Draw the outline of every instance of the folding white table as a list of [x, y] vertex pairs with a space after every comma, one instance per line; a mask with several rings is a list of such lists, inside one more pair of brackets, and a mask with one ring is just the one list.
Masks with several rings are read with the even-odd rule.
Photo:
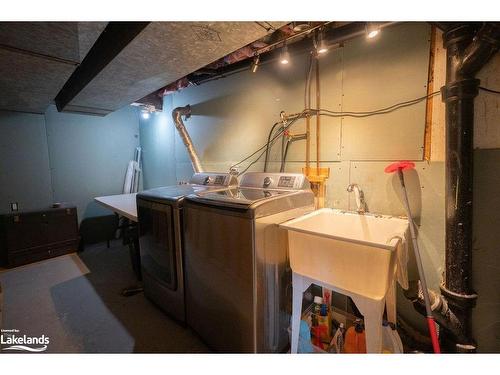
[[[137, 225], [138, 219], [136, 201], [136, 193], [129, 194], [122, 194], [98, 197], [94, 198], [96, 202], [109, 209], [119, 215], [123, 216], [131, 222], [131, 225], [127, 226], [126, 230], [132, 229], [134, 233], [131, 237], [129, 244], [130, 253], [132, 266], [138, 280], [142, 281], [140, 265], [140, 257], [138, 236], [137, 229]], [[141, 284], [124, 289], [121, 293], [125, 296], [130, 296], [143, 291]]]
[[93, 198], [96, 202], [118, 214], [123, 216], [134, 222], [138, 221], [137, 213], [136, 200], [136, 193], [132, 193], [130, 194], [120, 194], [116, 195], [104, 196]]

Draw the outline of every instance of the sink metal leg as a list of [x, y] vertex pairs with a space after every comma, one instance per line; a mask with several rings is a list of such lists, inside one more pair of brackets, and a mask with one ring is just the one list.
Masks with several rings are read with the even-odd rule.
[[304, 290], [308, 288], [303, 286], [305, 286], [305, 282], [304, 278], [300, 275], [293, 273], [292, 276], [292, 286], [293, 290], [292, 305], [292, 322], [291, 326], [292, 330], [291, 335], [291, 353], [294, 354], [298, 352], [298, 346], [300, 329], [300, 325], [302, 310], [302, 299]]

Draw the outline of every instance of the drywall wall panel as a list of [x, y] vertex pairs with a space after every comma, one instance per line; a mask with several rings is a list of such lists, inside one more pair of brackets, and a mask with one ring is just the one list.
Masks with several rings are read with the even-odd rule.
[[175, 156], [174, 145], [174, 133], [176, 130], [171, 116], [172, 104], [172, 96], [165, 96], [163, 104], [163, 112], [157, 112], [152, 114], [146, 119], [139, 115], [140, 139], [142, 150], [142, 165], [143, 183], [144, 189], [150, 189], [155, 187], [172, 185], [176, 184]]
[[[321, 108], [339, 112], [342, 108], [343, 78], [343, 61], [344, 47], [330, 51], [319, 59]], [[328, 162], [341, 160], [341, 117], [335, 117], [321, 116], [320, 121], [320, 160]], [[316, 153], [316, 134], [317, 118], [311, 118], [311, 161], [317, 160]], [[313, 108], [317, 108], [317, 104], [315, 98], [315, 91], [312, 91], [311, 103]], [[304, 160], [303, 151], [300, 156], [294, 155], [288, 160]], [[315, 83], [315, 75], [312, 76], [313, 83]]]
[[50, 106], [46, 113], [46, 119], [54, 195], [54, 200], [59, 201], [71, 202], [77, 205], [80, 220], [88, 217], [104, 215], [111, 213], [93, 202], [93, 198], [97, 196], [121, 194], [128, 162], [133, 159], [135, 149], [139, 144], [139, 122], [137, 112], [135, 108], [128, 106], [105, 117], [100, 117], [57, 112], [55, 106]]
[[[398, 103], [427, 95], [428, 65], [430, 46], [430, 26], [425, 23], [404, 23], [384, 29], [378, 37], [371, 40], [361, 37], [345, 43], [343, 58], [343, 111], [370, 111]], [[425, 121], [425, 100], [420, 103], [385, 115], [362, 118], [344, 117], [342, 121], [342, 159], [355, 160], [422, 159]]]
[[[475, 100], [475, 106], [474, 121], [475, 125], [474, 142], [474, 148], [485, 149], [489, 149], [500, 148], [500, 95], [480, 90], [479, 94]], [[481, 86], [495, 90], [500, 92], [500, 54], [497, 53], [487, 65], [478, 73], [478, 77], [481, 81]]]
[[48, 207], [52, 202], [51, 181], [45, 124], [43, 115], [16, 113], [17, 112], [0, 111], [0, 214], [10, 212], [10, 202], [18, 202], [20, 210], [28, 210]]
[[473, 336], [478, 345], [478, 351], [484, 353], [498, 352], [500, 348], [500, 261], [498, 249], [500, 241], [499, 231], [500, 225], [500, 196], [497, 189], [500, 184], [500, 149], [492, 149], [488, 150], [475, 150], [474, 155], [474, 166], [475, 170], [474, 181], [473, 231], [474, 235], [472, 264], [473, 268], [473, 288], [478, 294], [477, 305], [472, 311], [472, 320]]
[[[173, 94], [173, 107], [189, 104], [192, 106], [192, 117], [185, 122], [203, 164], [222, 161], [237, 162], [249, 155], [266, 143], [269, 131], [274, 123], [280, 121], [279, 112], [296, 113], [304, 110], [304, 92], [306, 72], [308, 64], [308, 54], [295, 55], [290, 66], [282, 66], [276, 60], [260, 67], [256, 74], [246, 70], [223, 79], [209, 82], [199, 86], [187, 88]], [[333, 51], [321, 61], [323, 99], [326, 106], [338, 107], [340, 103], [341, 87], [340, 74], [340, 51]], [[321, 132], [322, 136], [322, 160], [339, 160], [340, 124], [339, 119], [322, 118]], [[291, 145], [288, 160], [293, 161], [305, 161], [305, 141], [297, 141]], [[190, 161], [181, 140], [176, 133], [176, 160], [185, 162]], [[305, 133], [305, 120], [299, 120], [289, 130], [294, 134]], [[312, 160], [315, 160], [315, 120], [311, 124], [311, 139]], [[278, 141], [271, 151], [271, 160], [278, 160], [282, 142]]]
[[[415, 170], [405, 172], [405, 180], [413, 216], [418, 226], [418, 239], [427, 280], [429, 287], [434, 290], [438, 291], [443, 269], [444, 252], [445, 246], [444, 238], [445, 234], [444, 163], [440, 162], [429, 163], [425, 162], [417, 162]], [[384, 169], [390, 162], [352, 162], [350, 170], [350, 183], [357, 183], [363, 191], [369, 212], [398, 216], [402, 215], [407, 216], [404, 210], [402, 192], [397, 174], [384, 174]], [[354, 196], [350, 193], [349, 202], [349, 210], [356, 210], [356, 204]], [[416, 277], [416, 267], [410, 267], [410, 276]]]

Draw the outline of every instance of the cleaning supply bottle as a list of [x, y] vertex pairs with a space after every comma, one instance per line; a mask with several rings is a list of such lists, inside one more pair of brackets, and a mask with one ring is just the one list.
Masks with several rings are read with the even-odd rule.
[[331, 304], [331, 297], [332, 293], [329, 289], [323, 288], [323, 303], [327, 305], [330, 310]]
[[313, 353], [314, 349], [311, 343], [311, 339], [310, 328], [307, 322], [301, 319], [300, 324], [299, 338], [298, 349], [298, 353]]
[[320, 309], [320, 314], [318, 317], [318, 326], [321, 327], [321, 331], [320, 338], [322, 342], [326, 344], [326, 346], [330, 343], [331, 339], [331, 321], [328, 306], [324, 303], [322, 303]]
[[324, 327], [320, 327], [320, 323], [321, 305], [323, 301], [322, 297], [319, 296], [315, 296], [314, 299], [311, 314], [311, 322], [312, 320], [311, 331], [312, 341], [314, 345], [320, 348], [322, 347], [321, 342], [321, 338]]
[[318, 296], [315, 296], [314, 299], [312, 311], [312, 325], [313, 327], [318, 325], [318, 316], [320, 316], [321, 310], [321, 305], [323, 301], [322, 297]]
[[349, 327], [347, 331], [346, 330], [344, 349], [344, 353], [366, 353], [366, 340], [364, 326], [361, 319], [356, 319], [353, 326]]

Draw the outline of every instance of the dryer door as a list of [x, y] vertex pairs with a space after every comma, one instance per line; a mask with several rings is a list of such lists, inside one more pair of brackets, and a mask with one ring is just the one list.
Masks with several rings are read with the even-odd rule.
[[143, 272], [168, 288], [175, 291], [177, 287], [175, 250], [175, 246], [173, 222], [173, 210], [170, 205], [151, 202], [141, 199], [137, 200], [139, 228], [139, 238], [141, 258], [141, 264]]

